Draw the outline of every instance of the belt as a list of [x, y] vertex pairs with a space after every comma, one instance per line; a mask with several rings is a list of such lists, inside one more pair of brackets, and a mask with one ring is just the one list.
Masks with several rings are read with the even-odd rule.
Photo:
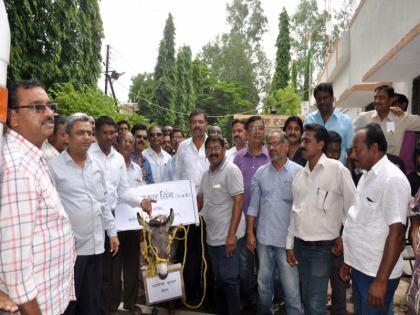
[[336, 240], [337, 239], [331, 240], [311, 241], [305, 241], [299, 238], [295, 238], [295, 240], [299, 242], [303, 245], [305, 246], [316, 247], [323, 247], [332, 246]]

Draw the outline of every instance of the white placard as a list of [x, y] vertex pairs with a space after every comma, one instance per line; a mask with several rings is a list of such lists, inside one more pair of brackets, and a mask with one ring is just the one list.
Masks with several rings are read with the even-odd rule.
[[143, 276], [146, 292], [146, 304], [153, 304], [183, 297], [183, 280], [181, 268], [181, 264], [175, 264], [177, 265], [168, 266], [168, 274], [167, 278], [162, 280], [158, 276], [152, 277], [147, 277], [147, 271], [143, 271]]
[[[134, 188], [142, 198], [148, 198], [158, 201], [152, 204], [152, 217], [159, 215], [169, 215], [171, 207], [174, 211], [174, 221], [172, 226], [195, 224], [199, 224], [199, 218], [196, 197], [195, 187], [190, 180], [180, 180], [140, 186]], [[133, 230], [137, 230], [141, 228], [137, 220], [137, 212], [141, 212], [140, 207], [131, 207], [118, 199], [115, 211], [115, 222], [118, 231]], [[144, 211], [142, 214], [145, 220], [149, 221], [149, 217]]]

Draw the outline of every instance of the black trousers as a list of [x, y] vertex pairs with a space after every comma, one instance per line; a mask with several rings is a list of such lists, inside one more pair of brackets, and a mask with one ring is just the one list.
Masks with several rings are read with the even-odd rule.
[[126, 231], [118, 232], [118, 236], [120, 244], [119, 251], [112, 259], [112, 287], [111, 310], [116, 311], [120, 303], [122, 287], [121, 274], [123, 272], [124, 292], [123, 300], [125, 309], [132, 309], [136, 302], [138, 294], [139, 282], [140, 256], [140, 246], [141, 230], [135, 230], [133, 231]]
[[103, 276], [102, 281], [103, 281], [101, 293], [102, 293], [102, 299], [103, 303], [101, 305], [101, 315], [109, 315], [111, 310], [112, 283], [112, 254], [110, 251], [110, 243], [109, 238], [105, 233], [105, 251], [103, 255]]
[[77, 256], [75, 267], [75, 281], [76, 301], [71, 301], [63, 315], [97, 315], [101, 314], [101, 306], [102, 302], [101, 298], [101, 294], [103, 275], [103, 254], [97, 255]]

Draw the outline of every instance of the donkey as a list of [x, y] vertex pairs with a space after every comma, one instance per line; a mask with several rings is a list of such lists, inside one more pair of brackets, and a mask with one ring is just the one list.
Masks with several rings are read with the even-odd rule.
[[148, 222], [145, 222], [138, 212], [137, 217], [139, 224], [145, 228], [148, 235], [146, 239], [147, 245], [147, 253], [150, 258], [148, 262], [149, 266], [149, 270], [154, 270], [154, 267], [150, 266], [150, 264], [155, 265], [159, 278], [163, 280], [168, 276], [168, 264], [170, 252], [170, 248], [172, 241], [169, 231], [174, 219], [173, 209], [171, 207], [169, 216], [159, 215], [153, 218]]

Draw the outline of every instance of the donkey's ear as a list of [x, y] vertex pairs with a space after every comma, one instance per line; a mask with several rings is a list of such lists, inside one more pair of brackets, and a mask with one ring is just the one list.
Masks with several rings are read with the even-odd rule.
[[174, 212], [172, 208], [171, 207], [169, 217], [165, 220], [164, 224], [164, 228], [168, 231], [171, 226], [174, 220]]
[[139, 223], [139, 225], [143, 227], [148, 233], [150, 230], [150, 228], [148, 222], [147, 222], [143, 219], [142, 218], [138, 211], [137, 214], [137, 219]]

